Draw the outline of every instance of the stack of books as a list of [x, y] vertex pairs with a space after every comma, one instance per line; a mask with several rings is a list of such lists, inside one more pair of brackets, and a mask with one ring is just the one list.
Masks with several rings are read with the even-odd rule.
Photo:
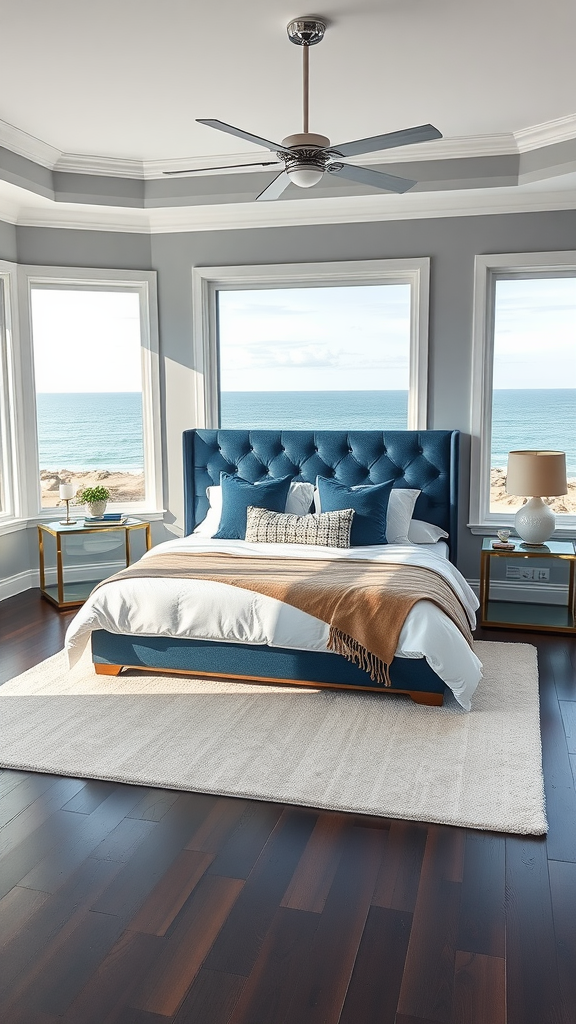
[[98, 517], [84, 516], [84, 525], [91, 527], [104, 527], [119, 526], [125, 524], [129, 518], [121, 513], [109, 513]]

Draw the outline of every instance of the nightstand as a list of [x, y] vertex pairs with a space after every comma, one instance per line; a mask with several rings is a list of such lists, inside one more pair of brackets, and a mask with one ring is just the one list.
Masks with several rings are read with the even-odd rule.
[[[114, 564], [122, 557], [127, 567], [131, 561], [131, 537], [135, 531], [145, 531], [145, 547], [148, 551], [151, 546], [150, 523], [129, 518], [124, 524], [101, 527], [84, 526], [81, 521], [68, 526], [55, 521], [51, 523], [38, 525], [38, 534], [41, 596], [61, 610], [81, 606], [98, 582], [117, 571], [117, 567], [110, 568], [106, 561], [106, 555], [112, 556]], [[55, 554], [49, 573], [54, 582], [47, 583], [46, 555], [49, 544]], [[54, 543], [47, 539], [54, 538]]]
[[[492, 548], [493, 538], [484, 538], [481, 554], [480, 589], [480, 624], [484, 626], [549, 632], [572, 633], [576, 631], [575, 571], [576, 551], [573, 540], [552, 540], [538, 547], [524, 547], [519, 539], [511, 538], [515, 545], [512, 551]], [[496, 559], [506, 572], [506, 565], [513, 565], [516, 582], [523, 586], [529, 585], [533, 569], [538, 575], [541, 570], [550, 569], [558, 560], [568, 563], [566, 571], [568, 598], [566, 605], [530, 601], [496, 600], [494, 592], [499, 584], [510, 583], [510, 579], [502, 578], [495, 581]], [[533, 587], [538, 587], [538, 582], [532, 582]]]

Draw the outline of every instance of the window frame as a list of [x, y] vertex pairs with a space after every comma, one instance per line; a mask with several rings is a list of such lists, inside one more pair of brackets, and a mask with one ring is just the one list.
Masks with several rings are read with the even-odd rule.
[[214, 428], [219, 426], [219, 364], [217, 314], [217, 292], [223, 290], [238, 290], [375, 285], [380, 284], [410, 284], [410, 349], [409, 362], [408, 429], [426, 429], [427, 423], [430, 257], [421, 258], [241, 266], [193, 267], [193, 339], [194, 349], [196, 426]]
[[17, 427], [16, 412], [17, 404], [16, 399], [18, 380], [18, 362], [15, 350], [18, 338], [17, 321], [17, 264], [0, 259], [0, 434], [0, 456], [4, 493], [3, 506], [0, 506], [0, 528], [14, 521], [21, 511], [16, 446]]
[[[553, 276], [572, 272], [576, 277], [576, 250], [546, 252], [479, 255], [475, 257], [471, 391], [471, 436], [469, 528], [474, 535], [492, 535], [498, 527], [513, 526], [515, 513], [490, 512], [490, 478], [495, 310], [496, 281], [502, 279]], [[576, 525], [576, 515], [562, 514], [561, 518], [557, 517], [555, 537], [572, 536]]]
[[[134, 513], [151, 515], [162, 512], [162, 496], [159, 345], [157, 291], [157, 275], [155, 271], [125, 271], [20, 265], [18, 269], [18, 302], [20, 318], [19, 342], [20, 348], [19, 360], [22, 382], [20, 397], [17, 449], [20, 463], [23, 467], [20, 484], [22, 514], [28, 523], [47, 521], [61, 516], [61, 509], [42, 509], [40, 483], [38, 471], [38, 443], [31, 298], [32, 288], [36, 286], [66, 290], [129, 290], [138, 293], [140, 310], [145, 497], [143, 502], [121, 502], [122, 508]], [[117, 507], [111, 502], [110, 509]]]

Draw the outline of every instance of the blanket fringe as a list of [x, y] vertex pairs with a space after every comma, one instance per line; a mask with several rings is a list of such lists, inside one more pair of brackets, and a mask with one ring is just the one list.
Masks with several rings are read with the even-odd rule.
[[367, 672], [373, 682], [389, 687], [392, 686], [389, 670], [389, 666], [376, 656], [370, 652], [356, 640], [335, 627], [331, 625], [327, 645], [328, 649], [341, 655], [349, 661], [355, 664], [361, 669]]

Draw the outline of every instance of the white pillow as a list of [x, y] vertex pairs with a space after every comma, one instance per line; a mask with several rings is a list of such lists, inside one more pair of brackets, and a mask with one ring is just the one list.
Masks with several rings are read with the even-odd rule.
[[[420, 493], [420, 490], [405, 488], [393, 488], [390, 494], [387, 512], [386, 539], [389, 544], [409, 544], [409, 526], [416, 501]], [[314, 502], [316, 512], [321, 512], [321, 502], [317, 487], [314, 491]]]
[[449, 534], [441, 528], [426, 522], [412, 519], [408, 531], [408, 538], [411, 543], [416, 544], [434, 543], [443, 538], [448, 538]]
[[[193, 534], [205, 537], [212, 537], [218, 531], [222, 510], [222, 489], [220, 485], [212, 485], [207, 488], [206, 492], [209, 502], [209, 509], [205, 519], [194, 529]], [[314, 495], [314, 485], [303, 481], [292, 481], [289, 490], [285, 506], [284, 512], [299, 515], [305, 515], [310, 511]]]

